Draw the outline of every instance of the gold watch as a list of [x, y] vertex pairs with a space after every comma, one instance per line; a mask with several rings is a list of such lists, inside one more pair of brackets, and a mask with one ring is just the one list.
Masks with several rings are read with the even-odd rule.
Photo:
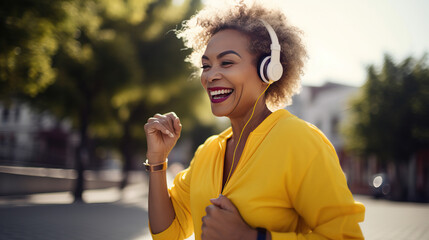
[[167, 169], [168, 163], [168, 159], [165, 161], [161, 163], [153, 164], [149, 164], [149, 162], [147, 158], [145, 162], [144, 161], [145, 170], [149, 172], [154, 172], [165, 171]]

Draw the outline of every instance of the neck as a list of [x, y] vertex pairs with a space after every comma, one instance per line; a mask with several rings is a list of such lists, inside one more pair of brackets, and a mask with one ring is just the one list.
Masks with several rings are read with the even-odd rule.
[[[232, 130], [233, 132], [232, 139], [234, 143], [238, 141], [242, 130], [242, 138], [240, 142], [247, 138], [252, 131], [257, 128], [262, 121], [272, 113], [267, 107], [265, 103], [265, 99], [263, 98], [258, 102], [254, 112], [253, 116], [249, 122], [250, 116], [251, 118], [253, 108], [252, 108], [244, 114], [242, 116], [234, 118], [230, 118]], [[246, 127], [245, 126], [248, 121], [249, 121]], [[243, 130], [244, 127], [246, 128]]]

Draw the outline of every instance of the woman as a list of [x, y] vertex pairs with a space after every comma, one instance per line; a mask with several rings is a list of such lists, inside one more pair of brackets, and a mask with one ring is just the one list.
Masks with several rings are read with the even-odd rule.
[[[223, 9], [206, 8], [190, 19], [178, 34], [193, 51], [189, 60], [202, 68], [201, 82], [211, 101], [211, 108], [214, 116], [227, 116], [232, 126], [220, 134], [209, 138], [197, 150], [189, 168], [178, 174], [171, 189], [167, 189], [165, 168], [167, 156], [180, 136], [181, 126], [179, 118], [173, 113], [154, 115], [145, 126], [148, 144], [147, 160], [146, 165], [150, 172], [149, 197], [149, 215], [150, 229], [154, 239], [183, 239], [189, 237], [194, 231], [196, 239], [363, 239], [358, 222], [363, 221], [365, 209], [362, 204], [354, 202], [333, 147], [323, 134], [316, 127], [299, 119], [283, 109], [272, 112], [273, 108], [288, 102], [299, 87], [299, 79], [306, 54], [299, 37], [299, 30], [288, 25], [285, 17], [281, 12], [257, 5], [249, 7], [242, 3]], [[265, 69], [263, 60], [269, 55], [274, 65], [277, 60], [283, 69]], [[276, 46], [276, 38], [280, 39], [280, 46]]]

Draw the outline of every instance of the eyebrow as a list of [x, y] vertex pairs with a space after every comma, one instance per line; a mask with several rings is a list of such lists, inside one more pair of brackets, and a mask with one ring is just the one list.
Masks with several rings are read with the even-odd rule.
[[[223, 52], [222, 52], [219, 54], [218, 54], [216, 58], [218, 59], [228, 54], [234, 54], [240, 57], [241, 59], [241, 55], [236, 52], [232, 50], [227, 50]], [[203, 59], [209, 60], [209, 58], [205, 55], [203, 55], [202, 58]]]

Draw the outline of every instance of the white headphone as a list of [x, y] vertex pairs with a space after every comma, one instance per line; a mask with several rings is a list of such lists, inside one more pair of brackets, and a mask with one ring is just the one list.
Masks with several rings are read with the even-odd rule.
[[271, 43], [270, 47], [271, 51], [271, 56], [268, 56], [263, 59], [258, 67], [258, 72], [262, 80], [267, 83], [271, 83], [279, 80], [283, 73], [283, 68], [280, 62], [280, 54], [281, 48], [276, 34], [274, 30], [271, 25], [269, 25], [265, 20], [260, 19], [266, 28], [269, 34], [271, 39]]

